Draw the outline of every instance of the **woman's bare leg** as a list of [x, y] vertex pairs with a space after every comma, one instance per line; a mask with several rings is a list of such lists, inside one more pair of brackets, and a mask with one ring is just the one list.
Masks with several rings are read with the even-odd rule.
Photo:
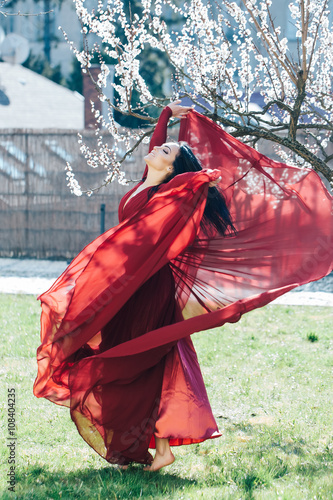
[[165, 466], [169, 465], [174, 462], [175, 458], [171, 451], [169, 443], [169, 439], [165, 438], [159, 438], [155, 437], [156, 447], [156, 453], [153, 461], [151, 465], [144, 468], [143, 470], [156, 471], [160, 469]]

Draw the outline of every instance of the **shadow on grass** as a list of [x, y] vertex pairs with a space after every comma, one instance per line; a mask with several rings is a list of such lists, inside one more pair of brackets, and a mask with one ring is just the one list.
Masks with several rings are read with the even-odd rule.
[[197, 484], [195, 480], [181, 478], [169, 473], [156, 473], [144, 472], [141, 465], [130, 465], [126, 471], [121, 471], [115, 465], [98, 469], [87, 468], [69, 472], [63, 471], [53, 471], [45, 467], [32, 466], [21, 468], [16, 475], [16, 482], [15, 493], [8, 491], [2, 493], [1, 500], [18, 498], [26, 500], [53, 499], [57, 498], [68, 499], [74, 498], [91, 500], [91, 498], [106, 499], [150, 498], [155, 499], [175, 494], [175, 498], [179, 498], [183, 492]]
[[[242, 498], [249, 500], [254, 498], [255, 491], [259, 488], [263, 490], [271, 487], [274, 482], [285, 476], [289, 476], [289, 482], [293, 483], [293, 477], [303, 476], [304, 480], [311, 478], [320, 478], [331, 473], [333, 461], [333, 456], [328, 445], [323, 451], [316, 450], [302, 438], [294, 439], [294, 443], [284, 443], [276, 440], [276, 436], [272, 436], [270, 441], [260, 444], [234, 448], [231, 444], [231, 448], [227, 447], [225, 455], [207, 455], [207, 469], [214, 468], [219, 470], [218, 474], [210, 473], [205, 480], [206, 486], [211, 487], [227, 484], [236, 484]], [[256, 429], [249, 425], [236, 426], [252, 435], [256, 434]], [[297, 463], [292, 465], [290, 458], [291, 454], [297, 457]], [[278, 450], [283, 453], [278, 455], [274, 450]]]

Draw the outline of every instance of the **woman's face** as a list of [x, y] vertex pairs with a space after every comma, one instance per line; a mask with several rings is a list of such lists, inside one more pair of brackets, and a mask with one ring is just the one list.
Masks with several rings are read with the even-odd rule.
[[155, 170], [162, 172], [171, 173], [173, 163], [176, 157], [179, 152], [180, 146], [176, 143], [169, 142], [159, 146], [155, 146], [149, 154], [144, 157], [147, 165]]

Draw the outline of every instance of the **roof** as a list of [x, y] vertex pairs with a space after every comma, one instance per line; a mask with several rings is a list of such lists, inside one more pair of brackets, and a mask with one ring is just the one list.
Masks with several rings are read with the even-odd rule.
[[68, 89], [18, 64], [14, 65], [4, 62], [0, 62], [0, 129], [6, 128], [35, 129], [84, 129], [84, 97], [79, 94]]

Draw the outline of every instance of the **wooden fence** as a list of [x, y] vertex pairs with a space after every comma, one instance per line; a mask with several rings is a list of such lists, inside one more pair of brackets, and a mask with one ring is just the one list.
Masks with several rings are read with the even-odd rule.
[[[105, 171], [99, 171], [87, 166], [86, 161], [80, 153], [76, 131], [38, 131], [2, 130], [0, 134], [0, 257], [27, 257], [68, 259], [73, 257], [87, 244], [101, 233], [101, 208], [105, 207], [105, 229], [116, 225], [118, 221], [117, 209], [121, 198], [129, 188], [122, 186], [115, 182], [89, 197], [85, 195], [78, 197], [72, 194], [67, 186], [65, 171], [66, 161], [70, 162], [81, 186], [86, 189], [100, 185]], [[136, 179], [141, 177], [144, 164], [142, 158], [145, 153], [140, 150], [123, 166], [130, 178]], [[93, 132], [88, 131], [83, 133], [85, 142], [93, 146], [96, 138]], [[107, 138], [108, 143], [112, 145], [112, 138]]]
[[[101, 216], [105, 215], [104, 228], [108, 229], [118, 223], [118, 206], [121, 198], [129, 188], [114, 182], [89, 197], [85, 195], [78, 197], [72, 194], [67, 186], [65, 171], [66, 161], [70, 162], [80, 184], [83, 188], [87, 189], [99, 186], [104, 178], [105, 171], [93, 169], [86, 164], [86, 160], [80, 153], [76, 131], [67, 131], [1, 130], [0, 135], [0, 257], [28, 257], [60, 259], [70, 259], [101, 233]], [[144, 166], [143, 157], [147, 150], [147, 146], [141, 146], [123, 166], [128, 178], [135, 179], [141, 178]], [[93, 148], [96, 138], [93, 131], [84, 131], [83, 140]], [[269, 143], [262, 143], [260, 151], [274, 158], [272, 147]], [[175, 140], [178, 131], [172, 130], [170, 139]], [[112, 137], [106, 137], [108, 144], [112, 146]]]

